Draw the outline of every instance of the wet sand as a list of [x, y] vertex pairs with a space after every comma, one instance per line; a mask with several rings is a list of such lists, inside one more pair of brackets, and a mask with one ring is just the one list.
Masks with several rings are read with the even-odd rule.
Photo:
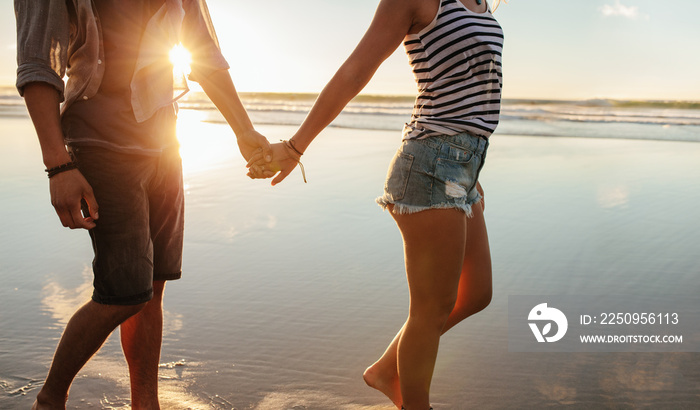
[[[401, 138], [398, 132], [328, 129], [303, 158], [309, 183], [304, 185], [298, 169], [278, 187], [246, 178], [243, 163], [225, 126], [201, 122], [197, 112], [182, 110], [180, 127], [187, 192], [187, 221], [183, 280], [168, 284], [161, 378], [164, 409], [389, 409], [388, 400], [362, 383], [361, 372], [379, 356], [404, 321], [408, 303], [399, 233], [390, 217], [373, 202], [381, 192], [387, 166]], [[481, 180], [486, 192], [486, 214], [494, 262], [494, 301], [488, 309], [449, 332], [443, 339], [432, 389], [435, 409], [574, 408], [694, 408], [700, 400], [700, 356], [696, 353], [657, 354], [643, 353], [536, 354], [507, 352], [507, 295], [530, 294], [616, 294], [636, 298], [700, 294], [698, 244], [700, 240], [700, 143], [497, 136], [493, 138]], [[50, 205], [40, 154], [29, 119], [5, 118], [0, 143], [0, 283], [0, 409], [28, 408], [40, 385], [65, 322], [90, 293], [91, 250], [87, 233], [62, 229]], [[111, 339], [75, 381], [68, 408], [128, 408], [128, 378], [116, 336]], [[263, 126], [259, 129], [273, 141], [290, 137], [293, 127]]]

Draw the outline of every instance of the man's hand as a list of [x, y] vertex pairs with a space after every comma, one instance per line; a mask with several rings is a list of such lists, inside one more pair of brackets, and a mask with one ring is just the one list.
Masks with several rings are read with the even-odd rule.
[[[58, 92], [52, 85], [41, 82], [36, 82], [25, 85], [24, 96], [27, 107], [35, 127], [41, 148], [44, 165], [49, 169], [70, 162], [72, 159], [66, 149], [61, 125], [59, 107], [60, 100]], [[98, 218], [98, 207], [92, 189], [81, 173], [77, 169], [58, 173], [49, 179], [51, 201], [63, 225], [72, 229], [80, 228], [91, 229], [97, 225], [93, 222]], [[81, 201], [84, 199], [88, 205], [90, 216], [86, 218], [81, 215]]]
[[[253, 157], [260, 159], [261, 165], [252, 168], [256, 175], [260, 175], [260, 178], [267, 178], [271, 177], [275, 174], [267, 169], [267, 171], [263, 169], [265, 164], [272, 161], [272, 150], [268, 140], [261, 134], [254, 130], [250, 130], [239, 137], [237, 140], [240, 152], [247, 161], [251, 161]], [[248, 166], [250, 167], [250, 162]]]
[[236, 136], [240, 152], [246, 160], [250, 160], [253, 154], [259, 149], [263, 154], [262, 158], [269, 162], [271, 159], [271, 154], [270, 145], [266, 138], [255, 130], [239, 97], [227, 70], [219, 70], [205, 75], [201, 75], [196, 72], [196, 64], [194, 68], [197, 80], [207, 95], [224, 117]]
[[261, 148], [262, 157], [266, 162], [270, 162], [272, 159], [272, 150], [269, 141], [261, 134], [255, 130], [251, 130], [244, 133], [237, 138], [237, 142], [240, 152], [247, 161]]
[[[90, 230], [96, 226], [94, 221], [98, 219], [98, 205], [91, 187], [80, 172], [77, 170], [71, 170], [53, 176], [50, 180], [50, 188], [51, 202], [55, 209], [64, 227], [75, 229], [81, 228]], [[83, 217], [81, 210], [81, 200], [85, 200], [88, 205], [89, 213], [89, 217]]]
[[272, 182], [273, 186], [284, 180], [293, 170], [299, 162], [298, 156], [293, 155], [287, 147], [282, 143], [277, 143], [272, 145], [272, 162], [267, 163], [261, 153], [256, 153], [248, 162], [249, 171], [247, 175], [254, 179], [267, 178], [277, 175]]

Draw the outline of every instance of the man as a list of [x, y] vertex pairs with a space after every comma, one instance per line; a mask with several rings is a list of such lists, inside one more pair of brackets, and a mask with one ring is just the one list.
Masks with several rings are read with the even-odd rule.
[[269, 157], [269, 143], [253, 127], [230, 79], [204, 0], [14, 0], [18, 32], [18, 91], [23, 95], [38, 136], [49, 178], [51, 201], [63, 225], [72, 229], [81, 228], [89, 230], [95, 254], [93, 269], [95, 278], [93, 298], [78, 310], [70, 320], [59, 343], [46, 380], [34, 404], [34, 409], [64, 409], [73, 378], [118, 325], [130, 376], [133, 409], [159, 409], [157, 381], [162, 335], [162, 303], [165, 281], [180, 278], [183, 240], [183, 190], [181, 165], [175, 133], [175, 115], [172, 68], [167, 56], [171, 48], [180, 42], [192, 53], [192, 75], [226, 118], [237, 137], [239, 148], [246, 159], [260, 149]]

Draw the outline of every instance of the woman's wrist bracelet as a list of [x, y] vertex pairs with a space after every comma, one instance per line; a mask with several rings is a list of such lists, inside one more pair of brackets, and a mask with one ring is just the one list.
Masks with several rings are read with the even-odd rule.
[[70, 162], [54, 167], [45, 169], [45, 173], [46, 171], [49, 179], [60, 173], [76, 169], [78, 168], [78, 164], [74, 161], [70, 161]]
[[305, 174], [305, 170], [303, 165], [300, 160], [302, 154], [298, 152], [293, 145], [290, 140], [281, 140], [284, 146], [291, 157], [299, 164], [303, 179], [306, 184], [307, 180]]
[[291, 147], [294, 151], [295, 152], [301, 157], [304, 154], [298, 150], [295, 145], [293, 140], [291, 139], [289, 139], [288, 142]]

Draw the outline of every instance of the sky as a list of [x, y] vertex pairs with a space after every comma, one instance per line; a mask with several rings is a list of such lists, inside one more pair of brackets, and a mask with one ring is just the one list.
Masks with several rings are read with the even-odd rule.
[[[655, 1], [649, 0], [509, 0], [508, 4], [502, 4], [495, 13], [505, 32], [504, 65], [504, 98], [562, 99], [566, 100], [602, 98], [649, 100], [700, 100], [700, 53], [698, 49], [700, 0]], [[231, 75], [240, 92], [319, 92], [347, 57], [368, 27], [379, 0], [264, 0], [207, 0], [224, 54], [231, 65]], [[404, 51], [399, 49], [383, 65], [362, 93], [374, 94], [412, 95], [416, 88]], [[0, 85], [14, 84], [16, 39], [12, 0], [0, 0]]]

